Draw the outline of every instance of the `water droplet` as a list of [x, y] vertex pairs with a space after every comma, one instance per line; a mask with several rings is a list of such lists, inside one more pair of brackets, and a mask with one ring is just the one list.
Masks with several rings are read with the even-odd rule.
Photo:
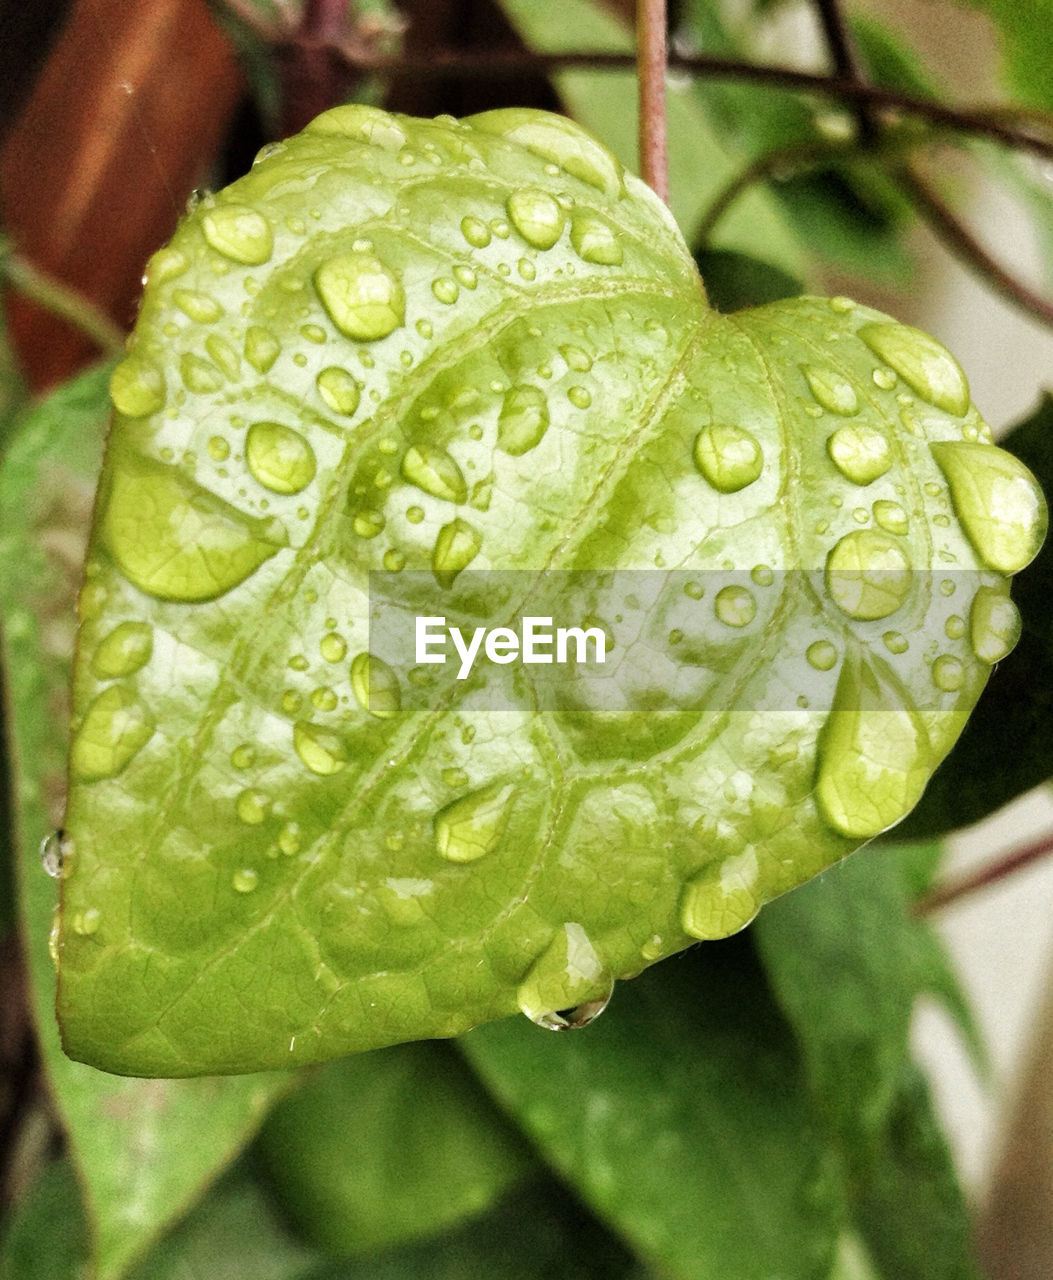
[[929, 403], [955, 416], [964, 415], [968, 410], [970, 401], [968, 384], [961, 368], [949, 351], [929, 335], [918, 329], [898, 323], [872, 323], [860, 327], [858, 335], [870, 350], [900, 375], [915, 392]]
[[997, 587], [980, 587], [973, 601], [970, 614], [970, 638], [973, 651], [981, 661], [992, 665], [1006, 657], [1013, 649], [1018, 641], [1022, 630], [1022, 621], [1017, 607], [1003, 590]]
[[829, 305], [832, 310], [840, 314], [845, 314], [853, 310], [856, 304], [852, 298], [838, 295], [829, 300]]
[[472, 246], [478, 248], [485, 248], [491, 241], [491, 230], [485, 222], [478, 218], [467, 214], [461, 221], [460, 226], [463, 237]]
[[446, 305], [451, 305], [457, 301], [460, 291], [457, 282], [449, 277], [438, 277], [432, 283], [432, 293], [438, 301]]
[[346, 336], [361, 341], [378, 340], [387, 336], [403, 324], [405, 316], [405, 298], [403, 288], [392, 272], [371, 253], [354, 251], [334, 256], [321, 265], [314, 274], [314, 284], [325, 308], [336, 327]]
[[100, 642], [92, 657], [91, 668], [94, 675], [101, 680], [109, 680], [132, 675], [146, 664], [152, 654], [153, 640], [152, 626], [144, 622], [128, 621], [118, 625]]
[[281, 700], [281, 707], [284, 713], [291, 716], [297, 714], [301, 708], [303, 700], [301, 695], [298, 691], [292, 690], [286, 690], [283, 694]]
[[910, 592], [912, 577], [908, 560], [900, 545], [883, 533], [873, 530], [860, 530], [847, 534], [836, 544], [827, 557], [825, 576], [827, 590], [837, 607], [849, 617], [861, 620], [873, 620], [889, 616], [901, 607]]
[[395, 672], [387, 663], [372, 654], [363, 652], [357, 655], [351, 665], [351, 684], [354, 695], [360, 706], [370, 714], [379, 719], [389, 719], [395, 717], [401, 709], [401, 693]]
[[70, 753], [70, 768], [72, 776], [82, 781], [92, 781], [114, 777], [124, 769], [153, 736], [155, 726], [152, 716], [137, 700], [133, 692], [121, 685], [111, 685], [95, 698], [88, 708], [73, 740]]
[[536, 276], [536, 267], [533, 261], [529, 258], [523, 257], [518, 260], [517, 265], [517, 270], [519, 275], [524, 281], [531, 282], [535, 280]]
[[336, 663], [342, 661], [346, 655], [346, 642], [342, 636], [334, 632], [329, 632], [323, 636], [320, 642], [320, 651], [324, 660], [331, 663]]
[[707, 425], [699, 434], [694, 444], [694, 460], [700, 472], [715, 489], [723, 493], [733, 493], [755, 482], [763, 470], [763, 456], [760, 445], [748, 431], [732, 424]]
[[962, 638], [965, 634], [966, 626], [965, 620], [958, 615], [951, 615], [946, 619], [944, 630], [948, 638], [954, 640]]
[[353, 415], [358, 406], [360, 398], [360, 387], [356, 380], [344, 369], [332, 366], [321, 371], [316, 380], [317, 389], [323, 401], [333, 412], [348, 416]]
[[212, 248], [226, 257], [244, 265], [260, 265], [269, 259], [273, 250], [273, 233], [267, 219], [252, 208], [235, 204], [213, 206], [202, 219], [202, 228], [205, 238]]
[[453, 268], [453, 272], [456, 279], [466, 289], [473, 290], [477, 287], [478, 279], [475, 271], [470, 267], [462, 264], [458, 264]]
[[230, 447], [228, 442], [224, 437], [218, 436], [211, 436], [207, 446], [209, 455], [214, 461], [219, 462], [225, 461], [230, 456]]
[[875, 521], [882, 529], [891, 534], [898, 535], [903, 535], [908, 532], [909, 520], [906, 512], [899, 504], [889, 500], [879, 500], [874, 503], [872, 508]]
[[72, 920], [73, 932], [80, 936], [92, 936], [98, 931], [101, 921], [101, 915], [98, 909], [92, 907], [80, 912], [75, 913]]
[[496, 848], [505, 832], [514, 806], [515, 790], [512, 784], [497, 782], [456, 800], [441, 810], [435, 818], [436, 845], [440, 855], [452, 862], [470, 862], [482, 857]]
[[939, 656], [934, 660], [932, 668], [932, 678], [936, 687], [945, 692], [955, 692], [961, 688], [965, 678], [965, 669], [961, 661], [956, 656], [944, 654]]
[[267, 329], [254, 325], [247, 330], [244, 343], [244, 354], [247, 361], [261, 374], [268, 372], [275, 362], [281, 349], [278, 339]]
[[774, 581], [774, 573], [770, 566], [763, 564], [755, 565], [751, 572], [751, 579], [756, 585], [764, 587], [770, 586]]
[[704, 593], [704, 589], [702, 585], [696, 581], [690, 581], [684, 585], [684, 593], [690, 598], [697, 601], [703, 598]]
[[816, 797], [825, 820], [844, 835], [863, 840], [877, 835], [904, 817], [918, 801], [934, 766], [925, 728], [916, 712], [907, 702], [901, 686], [879, 659], [869, 663], [859, 656], [846, 654], [830, 714], [822, 733]]
[[1013, 455], [992, 445], [962, 441], [932, 444], [931, 451], [947, 480], [956, 513], [977, 554], [986, 565], [1007, 574], [1018, 572], [1030, 563], [1041, 547], [1047, 529], [1048, 513], [1044, 497], [1032, 473]]
[[472, 526], [459, 518], [446, 524], [439, 530], [433, 550], [432, 561], [433, 573], [439, 585], [445, 588], [451, 587], [458, 574], [472, 562], [482, 548], [482, 535]]
[[812, 643], [808, 648], [806, 654], [807, 660], [812, 667], [821, 671], [828, 671], [834, 667], [838, 658], [838, 652], [835, 646], [828, 640], [820, 640]]
[[155, 286], [177, 277], [185, 271], [189, 264], [185, 256], [179, 251], [168, 247], [164, 247], [153, 254], [147, 262], [144, 283]]
[[900, 633], [891, 630], [884, 633], [882, 637], [884, 643], [889, 652], [895, 655], [900, 655], [908, 651], [909, 644], [905, 637]]
[[548, 946], [532, 966], [516, 993], [519, 1007], [535, 1024], [545, 1029], [559, 1031], [579, 1028], [594, 1020], [606, 1007], [613, 991], [613, 977], [602, 961], [583, 927], [576, 923], [567, 923], [557, 930]]
[[316, 459], [309, 443], [296, 431], [280, 423], [264, 421], [252, 424], [246, 439], [245, 456], [249, 470], [258, 482], [273, 492], [289, 496], [302, 491], [314, 477], [316, 469]]
[[400, 572], [405, 566], [406, 562], [406, 558], [403, 552], [394, 548], [390, 548], [384, 553], [383, 560], [383, 565], [384, 569], [390, 572]]
[[623, 192], [623, 169], [614, 156], [577, 124], [567, 118], [528, 108], [503, 108], [470, 117], [472, 128], [508, 138], [540, 158], [555, 164], [566, 172], [616, 200]]
[[743, 586], [731, 585], [723, 588], [718, 592], [714, 602], [714, 607], [717, 618], [726, 625], [737, 628], [746, 627], [756, 616], [756, 602], [752, 594]]
[[802, 371], [813, 396], [818, 404], [825, 409], [841, 416], [851, 416], [859, 412], [859, 401], [854, 387], [844, 376], [832, 369], [815, 366], [802, 366]]
[[758, 867], [755, 853], [750, 849], [743, 854], [732, 857], [690, 881], [684, 888], [680, 906], [682, 929], [691, 937], [709, 940], [728, 937], [744, 929], [756, 916], [761, 904], [757, 894]]
[[293, 727], [294, 747], [300, 759], [310, 771], [321, 776], [328, 776], [340, 772], [348, 762], [348, 754], [346, 744], [336, 733], [306, 721], [297, 721]]
[[184, 353], [180, 358], [179, 364], [181, 379], [188, 390], [200, 394], [206, 394], [219, 390], [224, 384], [224, 377], [219, 368], [204, 358], [193, 353]]
[[254, 764], [256, 757], [255, 747], [249, 743], [242, 743], [233, 750], [230, 758], [232, 766], [239, 770], [244, 770], [249, 768]]
[[303, 324], [299, 330], [300, 334], [308, 341], [316, 345], [323, 345], [328, 339], [328, 333], [326, 329], [319, 325], [315, 324]]
[[385, 528], [385, 519], [381, 513], [373, 511], [364, 511], [356, 514], [352, 523], [353, 530], [358, 536], [369, 539], [376, 536]]
[[888, 440], [883, 433], [867, 425], [847, 425], [840, 428], [830, 436], [827, 446], [830, 457], [842, 474], [854, 484], [862, 486], [868, 485], [888, 471], [892, 464], [892, 454]]
[[247, 825], [259, 825], [264, 822], [270, 810], [271, 800], [265, 793], [255, 790], [244, 790], [238, 796], [236, 802], [236, 812], [239, 820]]
[[197, 323], [206, 324], [216, 322], [225, 312], [220, 303], [208, 294], [185, 289], [175, 289], [172, 295], [172, 301], [189, 318]]
[[548, 429], [550, 421], [548, 402], [543, 392], [538, 388], [527, 385], [518, 385], [510, 388], [504, 395], [497, 426], [498, 447], [512, 456], [521, 456], [538, 445]]
[[164, 406], [166, 397], [165, 381], [161, 370], [147, 360], [132, 356], [125, 359], [115, 367], [111, 375], [109, 385], [110, 397], [117, 411], [130, 418], [141, 418], [157, 412]]
[[144, 591], [161, 599], [186, 601], [215, 599], [241, 582], [284, 545], [284, 532], [271, 522], [250, 519], [209, 492], [192, 485], [176, 469], [130, 456], [122, 458], [112, 473], [102, 529], [110, 551], [125, 576]]
[[567, 392], [567, 397], [571, 404], [578, 408], [583, 410], [591, 406], [592, 400], [591, 394], [586, 388], [576, 385], [569, 388]]
[[40, 847], [40, 858], [44, 872], [53, 879], [67, 878], [72, 869], [75, 853], [74, 841], [62, 828], [52, 832], [42, 840]]
[[623, 249], [615, 231], [604, 221], [592, 214], [579, 209], [572, 217], [570, 235], [571, 243], [575, 251], [583, 261], [598, 265], [619, 265], [623, 259]]
[[282, 854], [286, 856], [293, 856], [300, 851], [302, 840], [301, 828], [297, 822], [288, 822], [281, 828], [277, 840], [277, 845]]
[[426, 493], [454, 503], [464, 503], [467, 497], [467, 485], [460, 467], [450, 454], [438, 447], [424, 443], [410, 446], [403, 460], [401, 470], [405, 479]]
[[406, 145], [407, 139], [404, 130], [393, 116], [379, 108], [362, 104], [344, 104], [330, 109], [315, 117], [303, 131], [309, 134], [335, 135], [376, 147], [388, 152], [397, 153]]
[[258, 873], [252, 868], [242, 868], [235, 872], [232, 878], [232, 887], [239, 893], [245, 894], [253, 892], [258, 887]]
[[241, 363], [240, 358], [234, 349], [227, 341], [216, 334], [212, 334], [206, 340], [205, 347], [210, 357], [229, 379], [237, 379], [241, 372]]
[[527, 187], [512, 193], [507, 200], [506, 207], [510, 220], [524, 240], [537, 249], [546, 250], [552, 247], [560, 237], [565, 223], [565, 215], [556, 200], [549, 194], [541, 189]]
[[310, 698], [312, 706], [317, 710], [324, 712], [330, 712], [336, 709], [338, 705], [338, 699], [334, 690], [326, 686], [322, 686], [313, 690]]
[[421, 523], [425, 516], [424, 509], [416, 505], [412, 505], [406, 509], [406, 518], [408, 522], [415, 525]]

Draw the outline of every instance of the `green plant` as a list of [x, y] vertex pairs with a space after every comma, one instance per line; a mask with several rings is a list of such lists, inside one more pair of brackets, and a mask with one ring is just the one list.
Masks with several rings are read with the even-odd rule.
[[[1045, 510], [1031, 475], [1050, 476], [1041, 414], [996, 449], [953, 357], [925, 334], [842, 298], [768, 301], [805, 262], [790, 227], [840, 206], [848, 254], [876, 209], [894, 246], [911, 198], [942, 209], [906, 158], [920, 134], [887, 124], [833, 5], [820, 5], [845, 95], [857, 104], [856, 142], [831, 145], [765, 107], [747, 127], [750, 180], [783, 165], [830, 168], [782, 209], [733, 177], [715, 126], [734, 101], [713, 89], [670, 101], [674, 208], [689, 229], [706, 205], [699, 259], [721, 309], [711, 308], [669, 213], [606, 149], [564, 118], [522, 109], [427, 123], [365, 105], [341, 106], [263, 154], [250, 175], [217, 195], [197, 196], [171, 244], [151, 257], [141, 317], [125, 358], [72, 381], [17, 420], [0, 485], [5, 545], [2, 581], [19, 842], [33, 845], [67, 754], [45, 711], [67, 678], [72, 594], [80, 589], [68, 821], [44, 848], [63, 900], [53, 937], [66, 1048], [99, 1067], [164, 1077], [261, 1071], [217, 1080], [126, 1080], [71, 1061], [59, 1050], [44, 930], [55, 894], [47, 877], [24, 873], [22, 891], [41, 1046], [72, 1158], [45, 1165], [9, 1227], [0, 1275], [173, 1275], [394, 1276], [965, 1277], [975, 1275], [967, 1214], [906, 1035], [917, 994], [934, 991], [972, 1028], [934, 937], [912, 905], [933, 884], [940, 844], [880, 844], [765, 908], [750, 931], [657, 965], [624, 985], [597, 1026], [566, 1037], [499, 1020], [456, 1042], [393, 1046], [302, 1074], [273, 1069], [465, 1028], [521, 1008], [543, 1026], [586, 1023], [620, 977], [746, 925], [760, 906], [901, 820], [917, 840], [954, 828], [966, 779], [981, 812], [1049, 774], [1044, 739], [1011, 681], [985, 681], [1021, 629], [1003, 582], [1039, 551]], [[618, 647], [637, 624], [652, 657], [612, 687], [484, 679], [429, 687], [365, 644], [368, 568], [397, 614], [438, 606], [490, 626], [532, 610], [597, 621]], [[919, 807], [919, 794], [979, 697], [975, 733], [1030, 734], [1026, 757], [986, 789], [971, 781], [990, 765], [967, 733]], [[1028, 679], [1045, 695], [1045, 554], [1021, 582]], [[563, 100], [618, 146], [620, 122], [591, 70], [563, 73]], [[83, 583], [79, 559], [109, 391], [116, 409]], [[873, 65], [918, 75], [886, 32], [859, 28]], [[641, 572], [676, 594], [636, 605], [611, 570]], [[567, 38], [620, 37], [597, 8], [580, 4]], [[708, 6], [698, 5], [692, 30], [733, 41]], [[236, 6], [243, 33], [270, 29], [255, 8]], [[347, 6], [307, 6], [308, 19], [342, 22]], [[506, 5], [528, 34], [543, 6]], [[688, 673], [697, 684], [663, 701], [663, 683]], [[42, 1223], [62, 1222], [40, 1261]], [[654, 157], [660, 121], [643, 114]]]

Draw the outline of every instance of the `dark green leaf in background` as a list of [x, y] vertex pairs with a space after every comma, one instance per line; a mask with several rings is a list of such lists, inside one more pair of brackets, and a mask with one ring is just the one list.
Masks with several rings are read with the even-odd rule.
[[[272, 1099], [289, 1085], [285, 1075], [180, 1083], [121, 1079], [71, 1061], [62, 1051], [54, 1018], [55, 972], [47, 947], [58, 887], [41, 869], [38, 848], [61, 814], [64, 794], [69, 671], [75, 624], [74, 610], [108, 406], [108, 368], [93, 370], [65, 386], [20, 421], [0, 474], [0, 593], [8, 706], [13, 717], [8, 727], [20, 853], [21, 922], [27, 941], [34, 1009], [46, 1076], [68, 1137], [73, 1162], [86, 1187], [87, 1215], [101, 1280], [116, 1276], [173, 1219], [179, 1216], [254, 1130]], [[92, 919], [80, 917], [81, 937], [91, 939]]]

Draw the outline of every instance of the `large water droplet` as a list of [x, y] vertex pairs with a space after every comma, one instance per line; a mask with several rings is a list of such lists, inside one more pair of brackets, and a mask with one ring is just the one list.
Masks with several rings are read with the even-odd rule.
[[882, 529], [891, 534], [898, 535], [903, 535], [908, 532], [909, 520], [907, 513], [899, 504], [892, 501], [883, 499], [874, 502], [872, 509], [875, 521]]
[[364, 652], [357, 655], [351, 665], [350, 671], [352, 691], [360, 706], [370, 714], [379, 719], [389, 719], [395, 717], [401, 709], [401, 692], [395, 672], [386, 662], [372, 654]]
[[874, 530], [860, 530], [847, 534], [836, 544], [827, 557], [825, 577], [827, 589], [834, 602], [847, 616], [861, 620], [873, 620], [889, 616], [901, 607], [910, 592], [912, 576], [906, 554], [891, 537]]
[[830, 436], [827, 446], [830, 457], [843, 475], [853, 483], [862, 486], [868, 485], [888, 471], [892, 464], [892, 455], [889, 441], [883, 433], [867, 425], [847, 425], [840, 428]]
[[320, 396], [329, 409], [336, 413], [347, 416], [354, 414], [360, 401], [360, 387], [352, 375], [343, 368], [333, 366], [322, 370], [317, 376], [316, 385]]
[[827, 671], [833, 668], [837, 661], [838, 651], [834, 644], [827, 640], [819, 640], [812, 643], [806, 651], [806, 659], [812, 667], [820, 671]]
[[101, 680], [115, 679], [133, 674], [144, 666], [152, 654], [153, 640], [152, 626], [144, 622], [126, 621], [114, 628], [99, 644], [92, 657], [91, 668], [94, 675]]
[[70, 753], [70, 768], [72, 776], [84, 782], [114, 777], [122, 771], [153, 736], [155, 726], [152, 716], [137, 700], [133, 692], [119, 685], [111, 685], [95, 698], [88, 708], [72, 742]]
[[446, 524], [439, 530], [433, 550], [432, 563], [433, 573], [439, 585], [445, 588], [451, 587], [458, 574], [472, 562], [482, 548], [482, 535], [472, 526], [459, 518]]
[[393, 116], [379, 108], [361, 104], [346, 104], [330, 109], [315, 117], [306, 127], [304, 132], [310, 134], [335, 135], [374, 146], [389, 152], [396, 153], [406, 144], [407, 138], [404, 130]]
[[426, 443], [410, 446], [403, 459], [401, 471], [405, 479], [428, 494], [455, 503], [464, 503], [467, 497], [467, 487], [463, 473], [454, 458], [443, 449]]
[[293, 727], [293, 737], [294, 747], [301, 761], [312, 772], [321, 776], [329, 776], [340, 772], [346, 765], [349, 758], [346, 744], [336, 733], [306, 721], [297, 721]]
[[960, 365], [945, 347], [923, 331], [899, 323], [871, 323], [859, 328], [858, 335], [873, 352], [905, 380], [915, 392], [929, 403], [955, 416], [963, 416], [968, 410], [970, 401], [968, 384]]
[[931, 451], [947, 479], [956, 514], [976, 552], [986, 565], [1007, 574], [1018, 572], [1031, 562], [1043, 543], [1048, 521], [1047, 504], [1035, 478], [1025, 465], [1011, 454], [992, 445], [962, 441], [932, 444]]
[[725, 625], [737, 628], [746, 627], [756, 616], [756, 602], [751, 592], [743, 586], [730, 585], [721, 589], [715, 597], [714, 606], [716, 616]]
[[972, 648], [979, 659], [988, 664], [993, 664], [1003, 659], [1012, 651], [1019, 639], [1023, 627], [1018, 609], [1006, 593], [998, 587], [980, 587], [974, 598], [970, 614], [970, 637]]
[[206, 213], [202, 220], [202, 228], [206, 241], [218, 252], [232, 260], [245, 265], [260, 265], [270, 258], [273, 248], [273, 235], [269, 222], [257, 211], [244, 205], [227, 204], [215, 206]]
[[334, 324], [345, 336], [362, 341], [377, 340], [387, 336], [405, 322], [405, 298], [402, 286], [391, 271], [371, 253], [353, 251], [335, 256], [321, 265], [314, 274], [314, 283], [323, 304]]
[[310, 444], [296, 431], [280, 423], [264, 421], [255, 423], [250, 427], [246, 440], [245, 455], [248, 468], [256, 480], [271, 491], [285, 495], [295, 494], [303, 490], [315, 476], [316, 460]]
[[504, 108], [469, 117], [467, 122], [478, 130], [503, 136], [543, 159], [558, 165], [566, 172], [603, 192], [611, 198], [618, 198], [623, 192], [623, 170], [616, 157], [576, 124], [567, 118], [528, 108]]
[[275, 362], [281, 349], [278, 339], [267, 329], [254, 325], [247, 330], [244, 345], [244, 354], [247, 361], [261, 374], [268, 372]]
[[189, 318], [197, 323], [208, 324], [215, 322], [225, 313], [222, 305], [214, 298], [207, 294], [187, 289], [176, 289], [171, 296], [176, 306]]
[[460, 798], [441, 810], [435, 818], [436, 845], [440, 855], [452, 862], [469, 862], [485, 856], [497, 847], [507, 827], [514, 801], [515, 790], [512, 784], [493, 783], [485, 788]]
[[757, 892], [758, 867], [756, 855], [750, 848], [743, 854], [732, 857], [690, 881], [685, 887], [680, 903], [681, 923], [685, 933], [694, 938], [710, 940], [728, 937], [742, 930], [755, 918], [761, 905]]
[[728, 424], [717, 424], [704, 427], [696, 439], [694, 447], [694, 460], [701, 473], [714, 488], [723, 493], [733, 493], [753, 483], [761, 474], [763, 467], [763, 454], [759, 444], [752, 434], [740, 427]]
[[572, 245], [576, 253], [586, 262], [601, 265], [619, 265], [623, 258], [622, 246], [614, 230], [604, 221], [592, 214], [579, 209], [572, 218], [570, 236]]
[[512, 387], [505, 393], [497, 425], [498, 447], [512, 456], [521, 456], [538, 445], [549, 427], [550, 417], [547, 398], [539, 388], [528, 385], [518, 385]]
[[549, 193], [537, 188], [524, 188], [510, 194], [506, 205], [510, 220], [525, 241], [537, 249], [546, 250], [552, 247], [560, 237], [565, 223], [565, 214], [555, 199]]
[[517, 1001], [521, 1010], [537, 1025], [545, 1029], [561, 1031], [587, 1025], [605, 1009], [613, 991], [613, 977], [597, 953], [583, 927], [576, 923], [566, 923], [557, 931], [549, 945], [536, 961], [517, 990]]
[[850, 416], [859, 412], [859, 403], [857, 394], [852, 384], [843, 375], [832, 369], [816, 366], [802, 366], [802, 370], [812, 394], [817, 403], [828, 411], [843, 416]]
[[120, 459], [112, 472], [102, 531], [110, 551], [125, 576], [139, 588], [158, 598], [177, 601], [201, 601], [217, 598], [247, 578], [285, 544], [284, 531], [272, 522], [250, 519], [209, 492], [193, 485], [174, 468], [129, 456]]
[[843, 664], [831, 712], [822, 732], [816, 796], [822, 815], [830, 825], [847, 836], [863, 840], [877, 835], [904, 817], [919, 800], [933, 767], [926, 729], [896, 679], [878, 658], [869, 663], [857, 655], [850, 655]]
[[52, 832], [43, 839], [40, 846], [40, 857], [43, 870], [49, 877], [56, 879], [68, 877], [73, 867], [75, 852], [74, 842], [63, 828]]
[[933, 683], [943, 692], [954, 692], [960, 689], [965, 679], [965, 669], [960, 659], [952, 655], [944, 654], [939, 656], [933, 661], [932, 672]]
[[143, 418], [164, 407], [166, 395], [165, 383], [162, 371], [150, 362], [133, 355], [125, 359], [114, 368], [110, 378], [109, 387], [111, 399], [118, 412], [132, 418]]
[[467, 242], [474, 247], [483, 248], [490, 244], [492, 236], [491, 230], [487, 223], [478, 218], [467, 214], [461, 221], [460, 226], [462, 234]]

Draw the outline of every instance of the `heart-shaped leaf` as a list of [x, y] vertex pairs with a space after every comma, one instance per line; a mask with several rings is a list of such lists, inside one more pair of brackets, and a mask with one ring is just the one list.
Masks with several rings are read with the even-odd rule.
[[[543, 1026], [578, 1025], [604, 1004], [614, 982], [689, 944], [740, 929], [767, 899], [799, 883], [905, 816], [951, 744], [1015, 626], [1005, 578], [1032, 558], [1044, 534], [1045, 505], [1030, 472], [991, 444], [956, 361], [930, 337], [845, 300], [799, 299], [723, 318], [710, 310], [692, 261], [664, 206], [588, 135], [563, 118], [518, 109], [430, 123], [344, 106], [261, 155], [250, 175], [198, 205], [150, 265], [140, 324], [113, 381], [114, 420], [82, 601], [68, 830], [72, 870], [63, 884], [59, 1010], [69, 1053], [115, 1071], [167, 1074], [255, 1070], [459, 1030], [522, 1009]], [[383, 638], [435, 617], [502, 626], [550, 612], [582, 632], [583, 659], [526, 670], [498, 632], [464, 680]]]

